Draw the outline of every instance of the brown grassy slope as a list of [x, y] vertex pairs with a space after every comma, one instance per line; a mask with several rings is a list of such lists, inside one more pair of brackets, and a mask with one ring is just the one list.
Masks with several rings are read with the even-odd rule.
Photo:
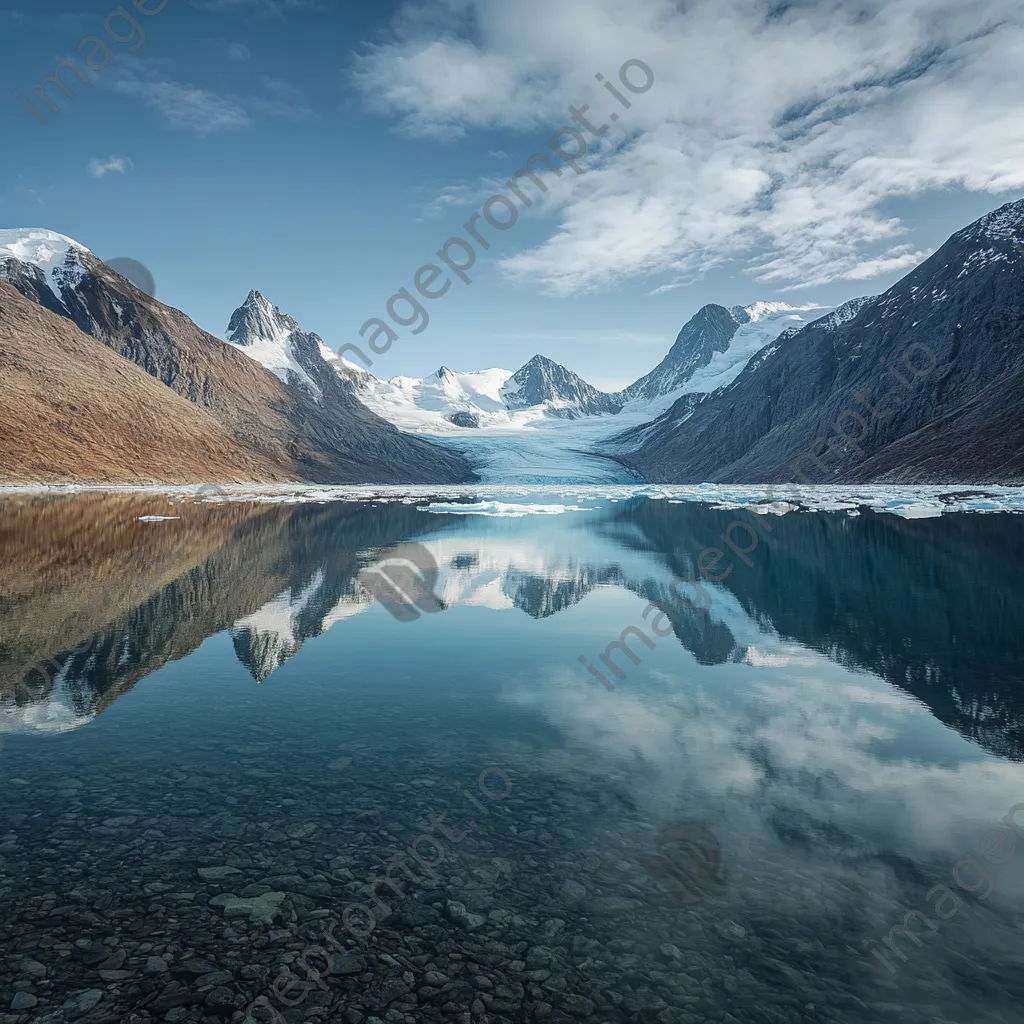
[[134, 364], [79, 330], [73, 323], [25, 299], [7, 283], [0, 283], [0, 480], [180, 482], [205, 481], [286, 480], [292, 477], [284, 466], [243, 448], [211, 414], [184, 398]]

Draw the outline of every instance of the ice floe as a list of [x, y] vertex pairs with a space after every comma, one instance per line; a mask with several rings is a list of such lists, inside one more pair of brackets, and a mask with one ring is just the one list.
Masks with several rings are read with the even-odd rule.
[[[1024, 513], [1024, 487], [993, 485], [906, 485], [884, 484], [802, 486], [791, 484], [768, 485], [508, 484], [432, 486], [374, 485], [226, 485], [217, 488], [134, 486], [0, 486], [0, 495], [49, 493], [60, 494], [91, 492], [162, 494], [174, 500], [198, 501], [207, 504], [234, 502], [286, 504], [307, 504], [340, 501], [393, 502], [423, 506], [423, 512], [501, 516], [550, 515], [589, 510], [579, 503], [626, 501], [639, 498], [705, 504], [717, 509], [750, 511], [778, 516], [811, 512], [835, 512], [852, 516], [867, 511], [913, 519], [956, 513]], [[176, 517], [139, 517], [146, 522]]]

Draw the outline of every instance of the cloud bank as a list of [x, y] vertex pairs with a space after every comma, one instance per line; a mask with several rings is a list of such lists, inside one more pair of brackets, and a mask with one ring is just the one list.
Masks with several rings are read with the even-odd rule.
[[663, 288], [730, 261], [781, 290], [843, 280], [860, 281], [910, 268], [928, 254], [906, 243], [907, 226], [887, 209], [890, 201], [945, 187], [995, 192], [1024, 188], [1024, 77], [1018, 72], [1024, 47], [1024, 9], [1014, 0], [789, 0], [560, 0], [522, 0], [514, 6], [494, 0], [422, 0], [402, 8], [387, 39], [365, 47], [352, 66], [353, 79], [370, 109], [390, 119], [402, 134], [445, 141], [482, 129], [524, 133], [521, 160], [567, 118], [566, 106], [589, 101], [594, 124], [606, 123], [613, 102], [593, 80], [596, 71], [612, 74], [629, 57], [642, 59], [654, 68], [656, 84], [592, 151], [587, 172], [558, 194], [556, 225], [543, 242], [502, 262], [506, 274], [539, 282], [551, 294], [596, 290], [638, 275], [664, 275]]

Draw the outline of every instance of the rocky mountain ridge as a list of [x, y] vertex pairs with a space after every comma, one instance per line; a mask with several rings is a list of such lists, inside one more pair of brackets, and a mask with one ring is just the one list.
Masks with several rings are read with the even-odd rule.
[[[290, 329], [290, 343], [298, 361], [302, 387], [272, 372], [245, 351], [246, 346], [225, 342], [201, 330], [184, 314], [144, 294], [78, 243], [50, 231], [0, 231], [0, 276], [26, 299], [64, 318], [217, 420], [234, 442], [265, 466], [255, 478], [307, 480], [314, 482], [459, 482], [473, 479], [472, 469], [459, 453], [401, 434], [395, 427], [369, 410], [356, 396], [353, 384], [322, 358], [314, 359], [311, 347], [315, 338]], [[237, 329], [246, 339], [265, 325], [254, 292], [253, 305], [239, 318]], [[179, 480], [197, 479], [183, 468]]]
[[769, 354], [750, 363], [734, 382], [695, 407], [681, 400], [664, 414], [624, 461], [653, 482], [722, 482], [757, 483], [883, 479], [910, 482], [1005, 482], [1024, 480], [1024, 418], [1020, 416], [1024, 365], [1024, 200], [1008, 204], [955, 234], [932, 256], [882, 295], [861, 299], [779, 341]]
[[801, 329], [814, 320], [829, 313], [831, 307], [793, 306], [783, 302], [758, 302], [746, 306], [735, 306], [729, 309], [717, 304], [706, 304], [684, 325], [667, 355], [655, 369], [632, 384], [617, 396], [623, 402], [652, 401], [683, 391], [706, 394], [731, 382], [749, 360], [782, 334]]

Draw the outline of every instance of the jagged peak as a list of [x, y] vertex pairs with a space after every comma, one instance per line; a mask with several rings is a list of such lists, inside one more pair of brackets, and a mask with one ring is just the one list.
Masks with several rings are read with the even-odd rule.
[[319, 336], [304, 333], [297, 322], [274, 305], [258, 290], [252, 288], [243, 304], [232, 315], [224, 338], [287, 384], [293, 374], [319, 400], [323, 391], [310, 374], [316, 375], [322, 366], [328, 366], [336, 361]]
[[283, 341], [291, 332], [300, 330], [298, 323], [269, 300], [259, 290], [251, 289], [244, 303], [234, 311], [228, 324], [227, 339], [236, 345], [249, 345], [258, 340]]
[[521, 369], [525, 369], [535, 367], [542, 367], [559, 366], [560, 364], [550, 358], [538, 353], [533, 356]]
[[243, 308], [256, 305], [263, 306], [269, 306], [274, 309], [272, 305], [260, 291], [256, 289], [251, 289], [243, 305]]

